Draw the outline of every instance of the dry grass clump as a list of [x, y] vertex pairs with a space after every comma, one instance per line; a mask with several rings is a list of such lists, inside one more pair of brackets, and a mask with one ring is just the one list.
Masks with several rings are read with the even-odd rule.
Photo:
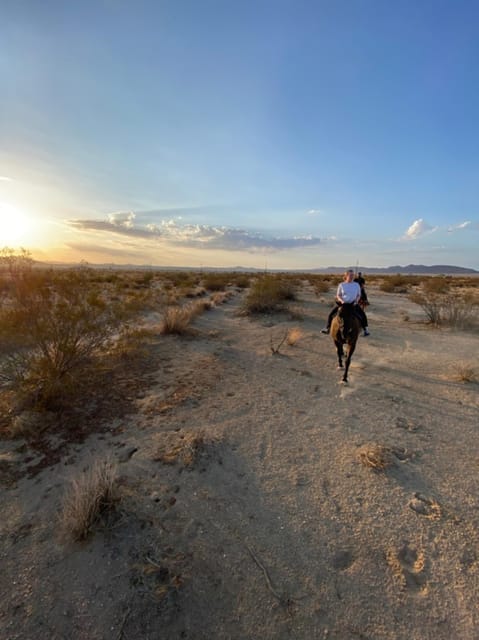
[[190, 333], [191, 329], [190, 325], [195, 318], [208, 308], [208, 304], [203, 301], [196, 302], [187, 304], [183, 306], [167, 306], [163, 312], [160, 333], [164, 335], [185, 335]]
[[215, 292], [211, 297], [211, 302], [214, 306], [218, 306], [227, 302], [234, 294], [230, 291], [226, 292]]
[[60, 518], [61, 530], [65, 537], [78, 541], [87, 538], [95, 524], [103, 514], [112, 509], [117, 501], [115, 486], [117, 471], [116, 466], [109, 460], [95, 462], [87, 472], [71, 480], [69, 488], [64, 497]]
[[180, 435], [173, 442], [167, 441], [158, 451], [153, 459], [163, 463], [173, 465], [179, 462], [186, 468], [192, 468], [205, 450], [207, 445], [205, 437], [202, 432], [188, 432]]
[[475, 368], [469, 363], [465, 362], [461, 362], [454, 365], [453, 370], [453, 374], [452, 378], [457, 381], [467, 383], [472, 383], [477, 381], [477, 374]]
[[382, 445], [373, 443], [362, 446], [358, 452], [358, 458], [363, 465], [378, 473], [384, 471], [393, 464], [393, 453], [391, 449]]
[[289, 346], [292, 346], [298, 343], [299, 341], [303, 336], [304, 335], [300, 328], [295, 327], [289, 329], [288, 332], [287, 336], [286, 341]]

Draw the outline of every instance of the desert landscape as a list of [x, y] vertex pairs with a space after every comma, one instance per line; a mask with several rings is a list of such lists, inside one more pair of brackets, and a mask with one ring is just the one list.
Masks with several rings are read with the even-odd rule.
[[[255, 278], [225, 281], [216, 293], [199, 281], [193, 298], [162, 296], [139, 305], [126, 342], [116, 345], [117, 351], [75, 382], [70, 401], [57, 408], [19, 405], [11, 385], [1, 389], [0, 489], [1, 493], [0, 636], [6, 640], [288, 639], [369, 640], [473, 640], [479, 638], [478, 376], [479, 335], [476, 310], [467, 327], [433, 326], [423, 307], [410, 298], [419, 285], [387, 289], [381, 276], [368, 280], [370, 337], [359, 337], [346, 386], [341, 384], [332, 337], [321, 334], [340, 276], [330, 276], [325, 285], [305, 275], [294, 278], [294, 293], [285, 305], [264, 312], [245, 312]], [[167, 310], [204, 303], [183, 332], [167, 331]], [[83, 520], [88, 483], [107, 483], [98, 512]], [[138, 275], [142, 291], [161, 290], [166, 277]], [[471, 277], [468, 285], [475, 296], [479, 282]]]

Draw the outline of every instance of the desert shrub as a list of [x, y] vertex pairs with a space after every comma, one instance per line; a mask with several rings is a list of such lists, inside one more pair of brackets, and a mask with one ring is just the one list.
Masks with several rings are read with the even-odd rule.
[[198, 283], [198, 277], [193, 272], [185, 270], [178, 270], [165, 273], [163, 277], [170, 282], [172, 286], [177, 287], [191, 287]]
[[381, 291], [389, 293], [408, 293], [414, 285], [417, 285], [420, 281], [417, 276], [407, 276], [399, 274], [395, 274], [397, 275], [385, 276], [379, 287]]
[[284, 308], [285, 301], [295, 300], [296, 295], [293, 285], [287, 281], [273, 276], [265, 275], [254, 282], [249, 291], [244, 303], [243, 308], [244, 312], [249, 313], [266, 313], [276, 311]]
[[318, 279], [314, 281], [313, 286], [315, 295], [318, 296], [325, 293], [329, 292], [331, 283], [328, 279]]
[[241, 289], [245, 289], [249, 287], [250, 285], [250, 276], [249, 276], [245, 274], [235, 274], [233, 278], [232, 279], [233, 284], [238, 288]]
[[421, 284], [422, 288], [425, 293], [429, 293], [434, 294], [434, 293], [441, 294], [447, 293], [449, 289], [450, 283], [449, 279], [443, 276], [437, 276], [424, 279]]
[[98, 521], [101, 515], [112, 509], [117, 501], [115, 486], [117, 471], [116, 466], [109, 460], [95, 462], [88, 471], [72, 479], [64, 497], [60, 518], [61, 529], [64, 537], [78, 541], [87, 538], [94, 526]]
[[126, 312], [123, 304], [104, 300], [99, 291], [89, 280], [89, 270], [81, 269], [58, 272], [39, 272], [27, 268], [12, 275], [12, 287], [10, 296], [4, 300], [0, 309], [0, 335], [3, 341], [2, 347], [5, 353], [0, 370], [0, 383], [13, 390], [27, 407], [42, 409], [56, 409], [75, 384], [75, 374], [82, 370], [92, 358], [108, 348], [126, 319]]
[[203, 279], [203, 285], [207, 290], [212, 291], [224, 291], [228, 285], [230, 281], [230, 274], [218, 273], [210, 273], [205, 275]]
[[477, 312], [477, 308], [479, 305], [479, 300], [472, 294], [455, 292], [440, 293], [428, 290], [423, 284], [421, 291], [416, 292], [411, 295], [410, 300], [414, 303], [419, 305], [423, 310], [429, 323], [435, 326], [443, 325], [458, 329], [464, 328], [471, 324]]

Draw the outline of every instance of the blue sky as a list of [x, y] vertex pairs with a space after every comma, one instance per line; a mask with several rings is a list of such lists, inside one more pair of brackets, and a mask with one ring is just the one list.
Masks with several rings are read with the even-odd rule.
[[0, 245], [23, 244], [39, 259], [167, 265], [290, 268], [310, 268], [339, 265], [453, 264], [479, 268], [479, 37], [479, 3], [470, 1], [292, 1], [174, 0], [150, 2], [119, 0], [84, 2], [3, 0], [0, 27]]

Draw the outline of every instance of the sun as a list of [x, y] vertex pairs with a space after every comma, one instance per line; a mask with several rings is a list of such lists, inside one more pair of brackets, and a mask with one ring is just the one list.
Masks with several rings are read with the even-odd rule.
[[20, 245], [28, 240], [32, 230], [32, 224], [27, 215], [18, 208], [6, 202], [0, 202], [0, 247], [9, 246], [15, 247]]

